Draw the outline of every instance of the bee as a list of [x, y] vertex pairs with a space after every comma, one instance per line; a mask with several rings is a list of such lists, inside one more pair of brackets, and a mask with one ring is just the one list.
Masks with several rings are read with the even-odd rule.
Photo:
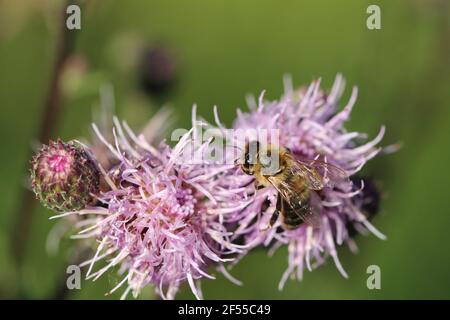
[[282, 218], [281, 223], [285, 229], [290, 230], [295, 229], [305, 222], [315, 228], [320, 227], [320, 217], [317, 209], [319, 204], [314, 205], [313, 200], [317, 200], [319, 196], [318, 192], [326, 187], [332, 187], [336, 184], [348, 178], [348, 174], [343, 170], [326, 162], [318, 160], [303, 160], [299, 159], [286, 148], [269, 144], [263, 148], [258, 141], [253, 141], [246, 144], [244, 153], [239, 164], [242, 170], [245, 174], [254, 176], [257, 183], [258, 188], [265, 187], [272, 187], [276, 189], [277, 193], [277, 207], [272, 216], [269, 224], [271, 228], [278, 220], [280, 214]]

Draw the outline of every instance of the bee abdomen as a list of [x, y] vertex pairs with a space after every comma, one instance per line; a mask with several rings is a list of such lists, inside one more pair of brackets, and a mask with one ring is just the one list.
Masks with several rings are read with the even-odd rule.
[[284, 213], [286, 214], [283, 217], [283, 223], [286, 228], [290, 230], [297, 228], [299, 226], [303, 223], [303, 219], [298, 215], [294, 213], [295, 214], [288, 214]]
[[310, 213], [309, 196], [305, 197], [298, 197], [292, 205], [290, 206], [286, 204], [285, 206], [285, 210], [283, 218], [283, 222], [286, 228], [291, 230], [296, 228], [304, 222], [304, 217], [308, 216]]

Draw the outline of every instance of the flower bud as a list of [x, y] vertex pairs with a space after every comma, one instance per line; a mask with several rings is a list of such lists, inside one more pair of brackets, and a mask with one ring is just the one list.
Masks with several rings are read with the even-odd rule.
[[99, 193], [100, 173], [94, 161], [88, 152], [81, 146], [73, 142], [65, 143], [58, 139], [56, 142], [50, 141], [48, 145], [43, 145], [41, 149], [32, 159], [31, 178], [31, 185], [36, 196], [44, 205], [50, 209], [58, 212], [78, 210], [82, 209], [94, 201], [92, 195]]
[[145, 50], [142, 54], [139, 64], [139, 81], [141, 86], [146, 93], [153, 96], [159, 96], [168, 92], [173, 86], [176, 81], [177, 69], [175, 58], [170, 51], [162, 47], [152, 47], [152, 48]]
[[[361, 184], [363, 183], [364, 187], [360, 194], [359, 194], [352, 199], [352, 201], [361, 211], [368, 221], [370, 221], [378, 214], [380, 206], [381, 198], [380, 191], [376, 183], [372, 178], [366, 177], [355, 176], [351, 178], [353, 183], [355, 190], [361, 188]], [[348, 221], [347, 226], [348, 234], [352, 238], [359, 234], [352, 223]]]

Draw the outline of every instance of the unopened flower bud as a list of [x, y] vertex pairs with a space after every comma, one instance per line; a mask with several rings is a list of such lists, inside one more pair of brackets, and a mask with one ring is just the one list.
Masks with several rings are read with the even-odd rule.
[[173, 86], [176, 80], [177, 67], [175, 59], [170, 51], [162, 47], [152, 47], [152, 48], [145, 50], [142, 54], [139, 64], [139, 79], [141, 86], [146, 93], [153, 96], [159, 96], [168, 92]]
[[[355, 189], [360, 189], [363, 182], [364, 187], [360, 194], [359, 194], [352, 199], [354, 204], [360, 208], [361, 212], [366, 218], [369, 222], [378, 214], [380, 206], [381, 198], [380, 191], [376, 183], [372, 178], [356, 176], [351, 178]], [[355, 237], [358, 233], [353, 224], [354, 223], [348, 222], [347, 225], [348, 232], [350, 237]]]
[[366, 177], [352, 177], [352, 180], [356, 188], [360, 188], [362, 183], [364, 183], [364, 187], [360, 195], [356, 196], [354, 200], [360, 207], [362, 212], [369, 221], [378, 213], [381, 201], [381, 197], [379, 189], [374, 180], [370, 178]]
[[50, 141], [48, 145], [43, 145], [41, 149], [32, 159], [31, 178], [31, 182], [33, 190], [37, 198], [47, 207], [52, 210], [59, 212], [77, 210], [81, 209], [92, 203], [93, 199], [92, 195], [99, 193], [100, 173], [94, 161], [88, 152], [81, 146], [73, 142], [65, 143], [58, 139], [56, 142]]

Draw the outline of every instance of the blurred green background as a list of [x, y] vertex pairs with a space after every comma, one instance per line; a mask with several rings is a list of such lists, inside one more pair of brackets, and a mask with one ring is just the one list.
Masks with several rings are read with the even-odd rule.
[[[287, 263], [286, 250], [280, 250], [272, 259], [262, 250], [253, 252], [232, 270], [233, 275], [244, 281], [244, 287], [237, 287], [218, 275], [217, 281], [203, 281], [205, 298], [317, 299], [450, 298], [450, 199], [449, 192], [450, 171], [450, 0], [387, 1], [335, 0], [283, 1], [243, 0], [189, 1], [136, 1], [86, 0], [81, 3], [81, 30], [73, 31], [74, 44], [69, 65], [62, 79], [62, 113], [53, 138], [89, 137], [93, 110], [99, 103], [99, 89], [106, 84], [114, 87], [118, 115], [139, 129], [161, 104], [171, 104], [177, 116], [177, 126], [189, 127], [191, 104], [197, 103], [199, 113], [209, 120], [213, 120], [212, 107], [217, 103], [223, 121], [229, 125], [235, 115], [235, 107], [245, 107], [245, 95], [266, 89], [268, 98], [278, 98], [283, 89], [282, 77], [286, 72], [292, 75], [295, 85], [304, 85], [321, 76], [323, 88], [329, 88], [338, 72], [343, 74], [348, 84], [343, 104], [353, 85], [359, 86], [359, 95], [349, 128], [375, 135], [381, 124], [388, 126], [384, 145], [403, 141], [401, 152], [376, 159], [363, 171], [382, 182], [384, 197], [380, 212], [373, 223], [388, 236], [387, 242], [371, 236], [357, 238], [360, 252], [354, 256], [346, 247], [339, 250], [340, 260], [351, 278], [343, 279], [331, 261], [312, 273], [306, 271], [303, 282], [289, 281], [281, 293], [276, 288]], [[35, 206], [22, 262], [18, 265], [14, 261], [14, 240], [23, 236], [14, 234], [18, 208], [27, 176], [25, 172], [32, 146], [36, 141], [53, 70], [61, 23], [58, 17], [66, 2], [51, 0], [0, 0], [0, 201], [0, 298], [46, 299], [58, 296], [72, 240], [64, 240], [59, 251], [51, 256], [45, 252], [47, 234], [56, 223], [48, 220], [50, 213], [39, 205]], [[142, 48], [156, 45], [168, 48], [176, 62], [176, 84], [163, 95], [147, 94], [139, 84], [139, 53]], [[118, 280], [111, 275], [94, 282], [82, 281], [82, 289], [66, 293], [65, 298], [117, 299], [119, 295], [103, 296]], [[368, 30], [366, 9], [370, 3], [381, 7], [381, 30]], [[371, 263], [381, 267], [381, 290], [368, 290], [366, 269]], [[188, 288], [182, 288], [178, 298], [194, 298]], [[152, 298], [150, 288], [140, 298]]]

